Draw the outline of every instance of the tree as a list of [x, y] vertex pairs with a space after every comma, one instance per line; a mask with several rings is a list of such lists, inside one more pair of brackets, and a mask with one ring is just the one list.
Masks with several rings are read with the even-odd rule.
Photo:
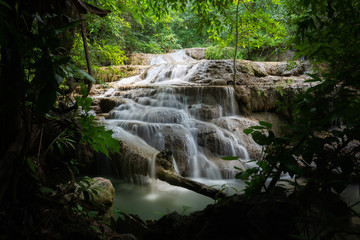
[[[317, 83], [305, 92], [298, 95], [293, 105], [294, 117], [293, 122], [289, 127], [290, 131], [288, 135], [281, 137], [275, 136], [271, 130], [271, 125], [262, 122], [260, 126], [252, 127], [244, 132], [251, 134], [256, 142], [267, 147], [265, 161], [258, 163], [260, 167], [239, 174], [239, 178], [246, 178], [252, 174], [253, 178], [247, 191], [257, 194], [264, 188], [270, 192], [274, 190], [280, 178], [280, 173], [287, 173], [291, 176], [305, 177], [308, 183], [302, 188], [294, 188], [295, 192], [314, 195], [329, 194], [335, 191], [340, 194], [353, 180], [357, 181], [360, 174], [360, 148], [359, 144], [360, 122], [358, 111], [360, 107], [359, 85], [360, 73], [358, 69], [360, 56], [360, 50], [356, 47], [360, 42], [360, 5], [355, 1], [301, 1], [297, 2], [300, 6], [300, 13], [296, 19], [297, 29], [294, 42], [299, 55], [308, 57], [315, 65], [324, 66], [308, 81]], [[271, 183], [265, 187], [265, 181], [272, 176]], [[261, 131], [265, 129], [269, 131], [264, 135]]]
[[[63, 209], [62, 214], [75, 214], [67, 211], [69, 207], [59, 203], [58, 198], [72, 190], [75, 180], [77, 162], [73, 157], [72, 150], [78, 142], [82, 145], [89, 144], [96, 150], [107, 154], [111, 149], [118, 151], [117, 141], [111, 138], [111, 133], [93, 122], [93, 118], [87, 112], [92, 100], [86, 97], [88, 90], [85, 84], [95, 79], [70, 64], [68, 55], [73, 43], [74, 27], [81, 22], [76, 18], [80, 12], [88, 8], [97, 11], [98, 9], [79, 0], [47, 1], [24, 1], [0, 0], [0, 13], [2, 20], [0, 24], [0, 47], [1, 51], [0, 70], [0, 108], [1, 118], [0, 131], [1, 135], [0, 144], [0, 179], [2, 183], [0, 189], [1, 234], [12, 236], [33, 236], [41, 233], [39, 227], [46, 216], [46, 209]], [[72, 81], [83, 86], [83, 96], [78, 98], [76, 103], [67, 95], [72, 91]], [[70, 182], [64, 190], [54, 190], [58, 184]], [[82, 107], [86, 114], [78, 115], [78, 107]], [[60, 173], [55, 169], [61, 169]], [[50, 198], [49, 192], [53, 194]]]

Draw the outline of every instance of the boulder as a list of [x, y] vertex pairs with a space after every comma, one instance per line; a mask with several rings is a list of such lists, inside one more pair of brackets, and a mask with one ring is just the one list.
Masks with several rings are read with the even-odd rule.
[[117, 98], [111, 97], [104, 97], [99, 99], [99, 106], [102, 112], [103, 113], [107, 113], [109, 112], [117, 106], [118, 106], [120, 102], [119, 101]]
[[205, 59], [205, 52], [206, 48], [191, 48], [187, 49], [184, 50], [186, 50], [186, 54], [193, 58], [193, 59], [200, 60]]
[[[99, 216], [103, 216], [105, 220], [109, 219], [112, 215], [112, 211], [114, 202], [115, 194], [115, 190], [110, 180], [100, 177], [96, 177], [94, 178], [83, 178], [76, 182], [73, 186], [74, 191], [67, 194], [63, 196], [63, 201], [69, 202], [76, 200], [83, 203], [84, 205], [88, 207], [88, 210], [94, 210], [99, 212]], [[62, 191], [66, 191], [72, 186], [70, 182], [68, 185], [63, 186], [59, 186]]]
[[[115, 196], [115, 190], [110, 180], [100, 177], [96, 177], [91, 180], [90, 179], [90, 184], [87, 189], [88, 192], [93, 192], [93, 199], [96, 203], [104, 206], [110, 209], [113, 205]], [[83, 199], [83, 195], [80, 195], [80, 199], [84, 200]]]
[[121, 100], [115, 97], [104, 97], [100, 96], [102, 97], [93, 97], [93, 100], [91, 105], [91, 109], [95, 111], [96, 114], [107, 113], [108, 113], [117, 106], [121, 104], [122, 102]]
[[246, 73], [250, 75], [250, 76], [263, 77], [267, 76], [268, 74], [266, 69], [264, 65], [261, 65], [256, 62], [251, 61], [247, 60], [238, 60], [237, 63], [237, 67], [240, 72]]

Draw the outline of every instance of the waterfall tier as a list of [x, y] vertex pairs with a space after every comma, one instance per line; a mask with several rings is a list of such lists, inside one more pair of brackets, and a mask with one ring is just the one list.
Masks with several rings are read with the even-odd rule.
[[[144, 68], [140, 74], [127, 78], [123, 78], [109, 84], [110, 88], [95, 97], [117, 98], [120, 105], [111, 110], [108, 118], [101, 121], [115, 132], [114, 136], [128, 145], [127, 151], [137, 145], [135, 153], [127, 159], [131, 159], [141, 151], [149, 153], [148, 162], [152, 161], [153, 155], [162, 150], [169, 150], [172, 154], [179, 174], [188, 177], [213, 179], [234, 178], [234, 166], [241, 168], [246, 168], [249, 155], [259, 155], [261, 148], [248, 136], [243, 133], [243, 129], [258, 123], [256, 121], [240, 116], [238, 101], [235, 96], [234, 88], [227, 85], [233, 83], [234, 70], [232, 61], [228, 60], [216, 61], [193, 59], [188, 51], [180, 50], [169, 54], [161, 55], [154, 55], [149, 61], [149, 66]], [[285, 83], [282, 89], [293, 87], [297, 84], [304, 81], [304, 77], [300, 76], [306, 69], [301, 65], [289, 71], [283, 63], [266, 63], [243, 61], [236, 64], [238, 90], [237, 97], [247, 101], [246, 107], [259, 110], [275, 106], [276, 100], [273, 89], [270, 94], [261, 87], [266, 86], [273, 88], [278, 82]], [[133, 164], [130, 171], [151, 173], [149, 169], [134, 169], [137, 165], [142, 167], [146, 164]], [[226, 156], [239, 156], [239, 161], [225, 161], [220, 158]], [[262, 83], [253, 88], [243, 88], [244, 84], [253, 84], [260, 79]], [[252, 99], [255, 95], [260, 101]]]

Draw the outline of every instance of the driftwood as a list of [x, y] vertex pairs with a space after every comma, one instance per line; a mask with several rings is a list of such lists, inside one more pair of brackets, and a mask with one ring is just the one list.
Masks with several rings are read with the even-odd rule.
[[225, 197], [225, 194], [219, 190], [197, 182], [185, 178], [179, 175], [175, 172], [169, 170], [165, 170], [164, 168], [159, 167], [157, 168], [156, 177], [159, 179], [168, 183], [172, 185], [183, 187], [198, 193], [209, 197], [216, 200], [217, 199]]
[[217, 189], [213, 188], [201, 183], [193, 181], [193, 180], [185, 178], [180, 175], [175, 171], [172, 161], [172, 156], [170, 152], [163, 150], [157, 154], [156, 159], [156, 178], [166, 182], [172, 185], [183, 187], [216, 200], [216, 199], [223, 198], [226, 196], [224, 193]]

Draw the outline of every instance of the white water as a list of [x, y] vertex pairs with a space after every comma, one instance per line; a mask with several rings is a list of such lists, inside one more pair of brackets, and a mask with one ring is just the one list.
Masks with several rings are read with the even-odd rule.
[[[190, 81], [196, 72], [200, 71], [198, 62], [186, 55], [184, 51], [180, 51], [164, 56], [157, 56], [150, 61], [153, 65], [140, 75], [128, 78], [112, 83], [112, 87], [105, 92], [104, 96], [120, 97], [125, 102], [111, 111], [109, 119], [102, 121], [106, 126], [115, 132], [115, 137], [131, 144], [141, 146], [140, 148], [152, 153], [166, 149], [172, 151], [175, 170], [181, 175], [211, 186], [215, 185], [220, 189], [244, 189], [244, 184], [233, 179], [236, 173], [234, 166], [246, 168], [249, 157], [246, 149], [243, 145], [240, 130], [231, 130], [217, 124], [223, 120], [229, 121], [233, 118], [237, 118], [238, 108], [232, 87], [205, 87]], [[115, 208], [125, 209], [129, 212], [138, 214], [145, 218], [155, 218], [154, 211], [161, 212], [179, 210], [183, 205], [191, 207], [191, 211], [200, 210], [213, 201], [208, 198], [182, 188], [172, 186], [158, 180], [152, 180], [142, 186], [136, 186], [122, 182], [115, 182], [116, 192], [116, 199]], [[155, 179], [155, 157], [149, 160], [149, 170], [148, 175]], [[224, 156], [239, 156], [239, 161], [228, 162], [220, 159]], [[134, 86], [129, 88], [124, 86]], [[149, 86], [144, 88], [140, 86]]]
[[[179, 169], [183, 175], [193, 177], [201, 177], [213, 179], [220, 179], [224, 177], [223, 169], [220, 169], [219, 165], [210, 160], [212, 157], [231, 156], [238, 156], [244, 161], [248, 160], [248, 155], [246, 150], [241, 144], [241, 140], [233, 133], [201, 118], [215, 119], [219, 117], [226, 117], [235, 112], [232, 93], [229, 88], [220, 88], [216, 89], [215, 93], [220, 96], [227, 96], [223, 102], [220, 101], [214, 105], [207, 104], [201, 96], [202, 88], [196, 89], [195, 94], [198, 96], [187, 97], [186, 88], [180, 89], [165, 87], [154, 89], [143, 89], [142, 93], [128, 91], [123, 95], [126, 102], [113, 110], [110, 114], [110, 119], [104, 122], [109, 126], [117, 126], [131, 134], [139, 137], [150, 146], [160, 151], [164, 149], [169, 149], [173, 151], [175, 156], [175, 160], [178, 165], [184, 165], [187, 170]], [[220, 165], [225, 165], [228, 163], [224, 162]], [[232, 173], [227, 173], [230, 177]], [[134, 138], [128, 138], [129, 141]], [[186, 163], [183, 158], [186, 158]]]

